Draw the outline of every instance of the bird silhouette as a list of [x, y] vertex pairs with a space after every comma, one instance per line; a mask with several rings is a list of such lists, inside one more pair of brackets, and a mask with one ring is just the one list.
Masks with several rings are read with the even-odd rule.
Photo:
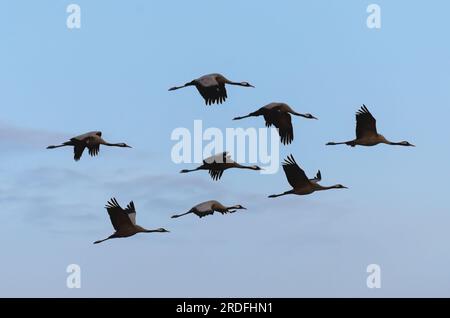
[[181, 86], [176, 86], [169, 89], [169, 91], [172, 91], [191, 86], [195, 86], [200, 94], [204, 99], [206, 105], [211, 105], [216, 103], [221, 104], [226, 100], [227, 96], [227, 91], [225, 85], [233, 85], [245, 87], [255, 87], [247, 82], [234, 82], [229, 80], [222, 75], [217, 73], [213, 74], [209, 74], [193, 80]]
[[357, 145], [362, 146], [373, 146], [377, 145], [381, 143], [390, 145], [409, 146], [416, 147], [407, 141], [396, 142], [392, 142], [388, 140], [382, 135], [377, 132], [376, 124], [376, 120], [369, 111], [367, 107], [363, 105], [360, 110], [357, 111], [356, 116], [356, 139], [344, 142], [329, 142], [325, 145], [337, 145], [344, 144], [353, 147]]
[[209, 157], [204, 160], [202, 165], [194, 169], [189, 170], [187, 169], [181, 170], [180, 173], [186, 173], [201, 170], [208, 170], [211, 177], [215, 181], [219, 180], [222, 176], [224, 171], [231, 168], [245, 169], [256, 170], [262, 170], [260, 167], [255, 165], [249, 166], [242, 165], [237, 163], [232, 160], [228, 152], [223, 152], [210, 157]]
[[112, 235], [102, 240], [95, 241], [94, 244], [100, 243], [110, 239], [119, 238], [123, 238], [132, 236], [138, 233], [150, 233], [157, 232], [161, 233], [170, 231], [163, 228], [160, 228], [152, 230], [148, 230], [136, 224], [136, 212], [135, 207], [133, 201], [129, 203], [126, 209], [123, 209], [119, 204], [115, 198], [111, 198], [105, 207], [108, 213], [112, 224], [115, 231]]
[[303, 170], [299, 167], [291, 153], [285, 160], [283, 164], [283, 169], [289, 183], [293, 189], [284, 192], [280, 194], [274, 194], [269, 196], [269, 198], [273, 198], [281, 196], [290, 194], [303, 195], [307, 195], [317, 191], [320, 191], [332, 189], [339, 189], [348, 188], [340, 184], [338, 184], [331, 186], [322, 186], [317, 182], [320, 182], [322, 177], [320, 170], [319, 170], [314, 179], [308, 179], [308, 178]]
[[124, 143], [110, 143], [105, 141], [102, 137], [102, 133], [99, 131], [93, 131], [71, 138], [70, 140], [59, 145], [52, 145], [47, 147], [47, 149], [52, 149], [69, 146], [74, 146], [74, 160], [79, 161], [86, 147], [88, 151], [91, 156], [97, 156], [100, 149], [100, 145], [116, 147], [123, 147], [130, 148], [132, 147]]
[[308, 113], [304, 114], [294, 111], [290, 106], [285, 103], [274, 102], [264, 106], [257, 110], [245, 116], [237, 117], [233, 118], [233, 120], [238, 120], [250, 117], [264, 116], [266, 127], [270, 127], [273, 125], [277, 128], [280, 136], [281, 142], [286, 145], [289, 144], [293, 141], [294, 135], [293, 128], [291, 120], [291, 114], [302, 117], [310, 119], [318, 119], [312, 115]]
[[211, 200], [209, 201], [203, 202], [191, 208], [188, 212], [181, 214], [177, 215], [173, 215], [172, 218], [176, 218], [192, 213], [196, 215], [201, 218], [208, 215], [212, 215], [215, 211], [224, 214], [229, 213], [233, 213], [240, 209], [247, 209], [240, 205], [236, 205], [227, 207], [215, 200]]

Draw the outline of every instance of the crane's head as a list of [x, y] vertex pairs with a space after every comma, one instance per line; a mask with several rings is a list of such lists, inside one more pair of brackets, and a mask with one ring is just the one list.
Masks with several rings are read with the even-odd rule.
[[244, 87], [250, 87], [254, 88], [254, 86], [247, 82], [241, 82], [240, 85]]
[[317, 118], [311, 114], [309, 113], [305, 113], [303, 117], [309, 119], [317, 119], [315, 120], [319, 119]]
[[416, 146], [412, 144], [407, 141], [402, 141], [398, 143], [398, 145], [405, 146], [415, 147]]
[[232, 209], [241, 209], [248, 210], [246, 208], [241, 205], [236, 205], [232, 207], [234, 208]]
[[256, 165], [254, 165], [249, 167], [253, 170], [264, 170], [262, 168]]
[[336, 185], [332, 188], [339, 189], [347, 189], [349, 188], [341, 184], [338, 184]]
[[164, 233], [165, 232], [169, 232], [169, 231], [163, 228], [159, 228], [155, 230], [155, 232], [159, 232]]
[[117, 146], [122, 147], [133, 148], [125, 143], [118, 143]]

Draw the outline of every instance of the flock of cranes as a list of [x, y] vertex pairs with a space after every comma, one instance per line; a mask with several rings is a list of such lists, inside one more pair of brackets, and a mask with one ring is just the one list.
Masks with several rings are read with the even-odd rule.
[[[235, 120], [240, 120], [245, 118], [263, 116], [267, 127], [277, 127], [282, 145], [289, 145], [294, 140], [294, 133], [291, 115], [299, 116], [308, 119], [318, 119], [309, 113], [298, 113], [285, 103], [273, 102], [245, 116], [232, 118]], [[136, 209], [132, 200], [124, 210], [119, 204], [115, 198], [111, 198], [105, 207], [115, 232], [103, 240], [94, 241], [94, 245], [110, 239], [129, 237], [139, 233], [164, 233], [169, 231], [163, 228], [148, 230], [136, 224]], [[347, 189], [341, 184], [329, 186], [323, 186], [319, 184], [322, 178], [320, 169], [314, 178], [310, 180], [291, 154], [285, 160], [282, 165], [286, 178], [292, 189], [279, 194], [270, 195], [269, 198], [274, 198], [290, 194], [303, 195], [308, 195], [314, 192], [333, 189]], [[364, 104], [356, 114], [356, 139], [344, 142], [330, 142], [325, 145], [338, 145], [343, 144], [353, 147], [358, 146], [374, 146], [382, 143], [390, 145], [409, 146], [415, 146], [407, 141], [391, 142], [377, 132], [376, 120]], [[226, 85], [233, 85], [245, 87], [255, 87], [247, 82], [232, 82], [219, 73], [206, 75], [180, 86], [175, 86], [168, 90], [172, 91], [191, 86], [195, 86], [207, 105], [221, 104], [228, 98]], [[59, 145], [48, 146], [47, 149], [53, 149], [68, 146], [74, 147], [74, 160], [79, 161], [86, 147], [90, 156], [98, 156], [100, 145], [113, 147], [132, 148], [125, 143], [110, 143], [103, 140], [101, 131], [93, 131], [73, 138]], [[261, 170], [260, 166], [252, 165], [248, 166], [240, 164], [232, 160], [228, 152], [223, 152], [204, 159], [201, 165], [193, 169], [183, 169], [179, 173], [186, 173], [201, 170], [207, 170], [211, 178], [216, 181], [221, 178], [225, 170], [232, 168], [254, 170]], [[177, 218], [192, 213], [201, 218], [217, 212], [223, 214], [232, 213], [245, 208], [241, 205], [226, 206], [215, 200], [210, 200], [196, 205], [186, 212], [181, 214], [173, 215], [172, 218]]]

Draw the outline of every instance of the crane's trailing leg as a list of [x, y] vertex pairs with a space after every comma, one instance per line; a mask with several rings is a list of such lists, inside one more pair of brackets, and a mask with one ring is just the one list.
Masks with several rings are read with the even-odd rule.
[[59, 145], [51, 145], [46, 148], [47, 149], [53, 149], [61, 147], [70, 146], [74, 146], [73, 142], [64, 142], [63, 144]]
[[286, 191], [280, 194], [277, 194], [269, 195], [268, 198], [274, 198], [290, 194], [294, 193], [293, 192], [291, 189], [290, 191]]
[[176, 215], [171, 216], [171, 218], [177, 218], [188, 214], [192, 213], [192, 211], [188, 211], [188, 212], [182, 214]]
[[356, 144], [355, 141], [348, 141], [346, 142], [329, 142], [325, 145], [340, 145], [344, 144], [352, 147], [355, 147]]
[[199, 170], [199, 168], [195, 168], [197, 169], [189, 169], [191, 170], [187, 169], [184, 169], [179, 172], [181, 173], [186, 173], [193, 172]]
[[107, 240], [114, 238], [114, 235], [113, 235], [109, 236], [109, 237], [102, 240], [95, 241], [93, 244], [98, 244]]

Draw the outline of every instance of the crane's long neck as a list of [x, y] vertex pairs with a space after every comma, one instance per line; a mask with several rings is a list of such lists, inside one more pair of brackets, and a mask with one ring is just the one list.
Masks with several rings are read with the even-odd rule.
[[236, 206], [225, 207], [225, 211], [231, 213], [233, 213], [237, 211], [238, 208], [239, 210], [239, 206], [235, 205]]
[[299, 116], [306, 118], [308, 118], [310, 117], [306, 114], [296, 112], [292, 110], [288, 112], [294, 115]]
[[238, 86], [248, 86], [248, 83], [244, 82], [237, 82], [231, 81], [226, 78], [223, 78], [223, 82], [226, 84]]
[[101, 143], [106, 146], [119, 147], [123, 147], [123, 143], [110, 143], [105, 141]]
[[241, 86], [246, 86], [242, 83], [238, 82], [227, 81], [226, 83], [230, 85]]
[[294, 190], [288, 190], [290, 191], [286, 191], [280, 194], [274, 194], [269, 196], [269, 198], [274, 198], [290, 194], [293, 194], [294, 192]]
[[192, 211], [188, 211], [188, 212], [176, 215], [171, 216], [171, 218], [177, 218], [188, 214], [192, 213]]
[[142, 231], [141, 229], [141, 232], [146, 233], [151, 233], [160, 232], [159, 230], [155, 229], [154, 230], [150, 229], [151, 230], [147, 229], [143, 229]]
[[253, 170], [257, 170], [259, 169], [255, 166], [249, 166], [238, 164], [240, 163], [235, 163], [234, 166], [238, 168], [245, 169]]
[[315, 182], [314, 189], [316, 191], [321, 191], [333, 189], [337, 189], [341, 187], [338, 185], [326, 186], [322, 186], [316, 183]]
[[389, 145], [404, 146], [404, 143], [400, 142], [393, 142], [386, 140], [385, 140], [381, 142]]

